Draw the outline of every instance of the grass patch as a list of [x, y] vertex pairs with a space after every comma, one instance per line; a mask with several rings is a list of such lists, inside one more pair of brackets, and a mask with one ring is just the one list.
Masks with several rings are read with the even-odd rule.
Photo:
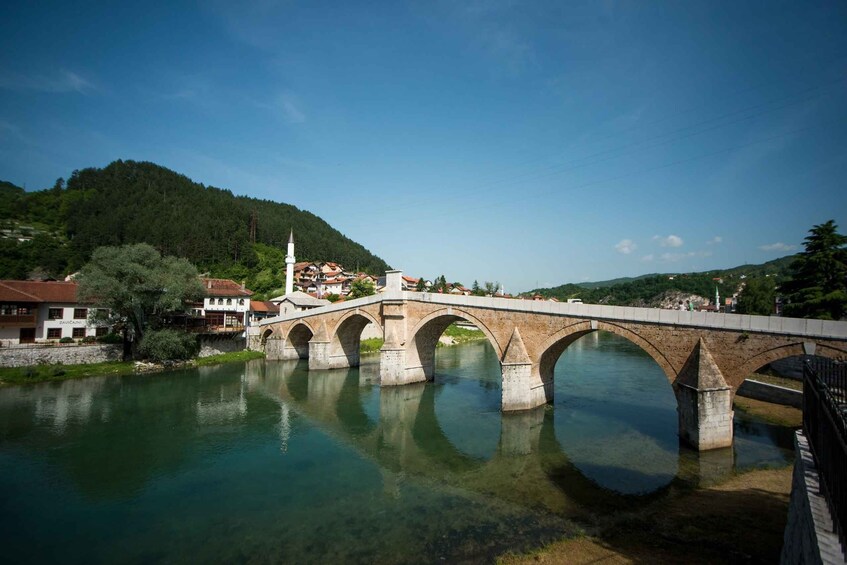
[[[7, 386], [45, 382], [100, 376], [117, 376], [135, 373], [135, 364], [132, 360], [124, 362], [108, 362], [74, 365], [46, 364], [23, 367], [7, 368], [0, 368], [0, 386]], [[265, 357], [265, 353], [245, 350], [207, 357], [189, 362], [189, 366], [207, 366], [225, 363], [242, 362]], [[168, 370], [163, 366], [161, 370]]]
[[454, 323], [446, 328], [436, 345], [438, 347], [442, 347], [466, 343], [472, 341], [481, 340], [486, 338], [485, 334], [480, 330], [476, 328], [469, 328], [460, 326]]
[[96, 376], [133, 374], [134, 366], [133, 362], [103, 362], [91, 364], [75, 365], [47, 364], [24, 367], [6, 368], [0, 368], [0, 385], [14, 385], [63, 380]]
[[800, 380], [788, 378], [770, 374], [755, 373], [749, 377], [751, 380], [755, 380], [764, 383], [800, 391], [803, 391], [803, 382]]
[[770, 423], [786, 427], [797, 428], [802, 426], [802, 410], [793, 407], [775, 404], [748, 398], [736, 395], [734, 402], [734, 408], [741, 411], [757, 417]]
[[368, 338], [360, 341], [360, 353], [376, 353], [383, 347], [384, 341], [382, 338]]
[[241, 362], [263, 358], [265, 357], [265, 353], [256, 351], [244, 350], [243, 351], [231, 352], [206, 357], [195, 359], [195, 365], [199, 367], [234, 362]]

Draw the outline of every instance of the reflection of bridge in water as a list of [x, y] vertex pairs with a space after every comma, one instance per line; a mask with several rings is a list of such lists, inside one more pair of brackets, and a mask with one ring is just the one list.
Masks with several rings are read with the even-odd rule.
[[[359, 374], [359, 370], [306, 372], [296, 361], [264, 362], [249, 362], [245, 371], [248, 387], [280, 402], [284, 412], [292, 411], [306, 418], [317, 427], [377, 463], [382, 468], [387, 491], [394, 491], [393, 482], [404, 476], [433, 480], [449, 486], [568, 516], [652, 501], [676, 486], [693, 484], [703, 480], [710, 482], [733, 471], [733, 451], [725, 450], [680, 456], [676, 476], [655, 491], [644, 495], [621, 495], [599, 486], [570, 462], [553, 429], [553, 410], [543, 407], [534, 410], [501, 414], [500, 433], [497, 448], [489, 459], [471, 456], [456, 448], [439, 423], [435, 407], [436, 387], [423, 383], [399, 387], [372, 388], [373, 379]], [[379, 391], [379, 415], [370, 415], [361, 402], [368, 390]], [[620, 469], [630, 473], [638, 471]]]
[[310, 370], [338, 369], [358, 366], [360, 338], [364, 328], [372, 324], [385, 338], [379, 356], [379, 385], [405, 385], [434, 379], [435, 348], [441, 334], [452, 323], [464, 320], [481, 329], [497, 355], [501, 371], [501, 407], [503, 411], [531, 410], [553, 400], [554, 367], [564, 351], [582, 336], [600, 330], [626, 338], [651, 356], [672, 384], [678, 404], [679, 435], [701, 451], [732, 445], [733, 401], [736, 390], [748, 376], [772, 361], [798, 355], [817, 355], [838, 359], [847, 357], [847, 322], [590, 305], [431, 294], [400, 291], [400, 271], [387, 273], [387, 290], [382, 294], [262, 320], [259, 334], [253, 336], [251, 347], [265, 350], [269, 359], [308, 359]]

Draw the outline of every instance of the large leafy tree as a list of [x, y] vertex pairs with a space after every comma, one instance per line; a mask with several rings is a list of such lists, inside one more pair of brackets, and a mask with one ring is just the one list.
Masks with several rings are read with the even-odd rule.
[[784, 308], [784, 314], [788, 316], [840, 320], [847, 314], [847, 247], [847, 236], [837, 233], [837, 225], [831, 220], [823, 224], [815, 225], [810, 231], [810, 235], [805, 238], [805, 249], [791, 265], [791, 279], [782, 285], [782, 291], [787, 295], [788, 301]]
[[110, 309], [114, 318], [130, 332], [136, 343], [140, 342], [147, 331], [159, 329], [164, 326], [169, 316], [186, 311], [190, 303], [203, 300], [204, 291], [195, 267], [185, 259], [170, 256], [162, 257], [156, 249], [146, 244], [136, 244], [117, 247], [102, 247], [95, 250], [90, 261], [83, 267], [78, 278], [78, 297], [81, 302], [87, 302]]
[[775, 285], [772, 278], [755, 278], [748, 280], [738, 299], [737, 312], [741, 314], [766, 315], [773, 314], [776, 294]]

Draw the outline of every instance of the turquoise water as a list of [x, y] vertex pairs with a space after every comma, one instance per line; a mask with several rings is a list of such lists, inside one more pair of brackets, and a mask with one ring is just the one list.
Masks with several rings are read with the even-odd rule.
[[485, 341], [438, 350], [435, 383], [381, 388], [372, 384], [378, 369], [375, 357], [365, 358], [360, 369], [308, 372], [304, 363], [258, 361], [146, 376], [96, 378], [0, 390], [0, 540], [5, 562], [130, 563], [171, 562], [312, 562], [377, 563], [486, 562], [506, 551], [523, 551], [573, 532], [589, 515], [619, 512], [747, 468], [785, 465], [792, 457], [790, 433], [736, 413], [736, 446], [701, 456], [678, 445], [674, 393], [659, 367], [633, 344], [611, 335], [594, 333], [571, 345], [557, 365], [554, 404], [528, 413], [501, 415], [498, 361]]

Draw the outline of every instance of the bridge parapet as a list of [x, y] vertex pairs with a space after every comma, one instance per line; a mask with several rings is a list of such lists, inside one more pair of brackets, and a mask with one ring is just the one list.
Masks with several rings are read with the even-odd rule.
[[347, 310], [385, 301], [419, 302], [449, 306], [469, 307], [508, 312], [519, 312], [565, 316], [601, 320], [635, 322], [709, 329], [722, 329], [755, 333], [773, 333], [814, 338], [847, 339], [847, 322], [810, 319], [703, 312], [586, 304], [574, 304], [501, 298], [451, 295], [405, 291], [388, 291], [379, 294], [267, 319], [260, 321], [261, 326]]

